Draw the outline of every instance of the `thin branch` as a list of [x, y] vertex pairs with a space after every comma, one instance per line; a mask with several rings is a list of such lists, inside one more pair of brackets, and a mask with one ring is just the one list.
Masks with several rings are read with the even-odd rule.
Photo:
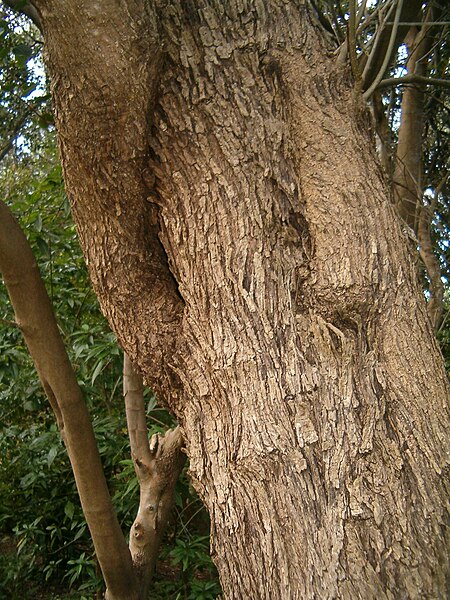
[[358, 13], [356, 17], [356, 27], [358, 27], [364, 15], [366, 10], [367, 0], [363, 0], [359, 9]]
[[363, 97], [366, 100], [368, 100], [377, 87], [381, 80], [388, 67], [394, 50], [400, 16], [403, 4], [403, 0], [398, 0], [398, 3], [395, 16], [394, 24], [392, 28], [391, 35], [388, 47], [386, 52], [384, 58], [382, 65], [378, 73], [369, 88], [364, 92]]
[[413, 74], [410, 74], [405, 76], [396, 78], [396, 77], [384, 79], [377, 85], [378, 89], [384, 89], [382, 88], [401, 86], [413, 85], [417, 84], [422, 85], [443, 87], [449, 89], [450, 89], [450, 80], [422, 76]]
[[374, 69], [377, 61], [382, 51], [385, 53], [385, 39], [391, 39], [386, 37], [388, 34], [388, 27], [387, 22], [389, 18], [394, 10], [395, 4], [392, 2], [387, 10], [387, 14], [383, 15], [382, 9], [378, 15], [380, 22], [376, 30], [376, 34], [374, 37], [372, 44], [372, 48], [365, 64], [362, 75], [363, 79], [363, 83], [365, 83], [369, 76], [370, 71]]
[[360, 85], [360, 72], [357, 58], [356, 39], [356, 22], [357, 18], [356, 11], [356, 0], [349, 0], [349, 14], [348, 33], [347, 37], [348, 41], [348, 49], [351, 67], [353, 76], [358, 88]]
[[18, 328], [19, 328], [19, 325], [14, 321], [2, 318], [0, 318], [0, 323], [9, 327]]
[[[424, 22], [420, 21], [409, 21], [407, 22], [403, 21], [399, 21], [398, 25], [401, 26], [422, 26]], [[430, 21], [429, 20], [428, 25], [437, 25], [444, 26], [450, 24], [450, 21]], [[393, 24], [393, 22], [388, 22], [388, 24]]]
[[[383, 5], [384, 10], [380, 10], [378, 15], [380, 23], [373, 38], [372, 48], [368, 57], [362, 54], [359, 59], [363, 67], [363, 89], [367, 90], [380, 72], [382, 65], [385, 60], [388, 48], [392, 41], [392, 33], [393, 25], [391, 25], [393, 13], [398, 4], [395, 0], [391, 1]], [[415, 20], [419, 17], [422, 5], [422, 0], [409, 0], [403, 3], [399, 22], [403, 22]], [[398, 25], [390, 57], [394, 56], [399, 46], [403, 41], [409, 29], [409, 26], [402, 26]]]
[[124, 394], [128, 429], [132, 456], [140, 488], [140, 499], [139, 510], [130, 532], [130, 550], [136, 575], [139, 583], [140, 598], [147, 598], [148, 588], [152, 578], [161, 541], [174, 501], [175, 485], [186, 459], [183, 449], [184, 443], [179, 427], [168, 431], [163, 437], [159, 434], [153, 435], [149, 444], [147, 428], [142, 376], [135, 368], [126, 354], [124, 354]]
[[133, 460], [142, 463], [150, 463], [151, 458], [146, 420], [145, 406], [143, 394], [143, 382], [142, 377], [134, 367], [127, 354], [124, 354], [123, 373], [123, 391], [125, 402], [127, 423], [130, 442], [130, 446]]

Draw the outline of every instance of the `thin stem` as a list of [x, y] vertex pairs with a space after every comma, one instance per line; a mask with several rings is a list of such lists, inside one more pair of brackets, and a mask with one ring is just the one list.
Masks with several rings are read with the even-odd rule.
[[388, 67], [394, 47], [401, 12], [403, 4], [403, 0], [399, 0], [398, 3], [395, 16], [394, 24], [392, 28], [389, 44], [381, 67], [377, 75], [369, 88], [364, 92], [363, 97], [367, 101], [378, 86], [382, 78]]
[[102, 571], [113, 600], [132, 600], [135, 583], [130, 554], [113, 508], [94, 435], [91, 420], [74, 372], [63, 343], [48, 294], [42, 280], [30, 246], [18, 223], [7, 206], [0, 201], [0, 267], [14, 310], [17, 323], [21, 329], [41, 381], [55, 414], [71, 463], [84, 514], [88, 524]]
[[378, 89], [381, 89], [389, 87], [404, 86], [417, 84], [424, 85], [442, 87], [449, 89], [450, 87], [450, 81], [445, 79], [421, 76], [419, 75], [412, 74], [397, 78], [396, 77], [384, 79], [377, 85]]

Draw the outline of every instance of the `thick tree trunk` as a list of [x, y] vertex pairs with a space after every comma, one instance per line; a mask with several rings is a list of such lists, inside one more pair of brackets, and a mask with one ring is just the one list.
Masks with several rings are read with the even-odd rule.
[[[391, 207], [376, 160], [366, 118], [343, 73], [337, 72], [301, 1], [155, 2], [159, 33], [166, 47], [157, 101], [146, 116], [152, 123], [145, 157], [145, 111], [157, 76], [145, 77], [145, 63], [152, 55], [132, 14], [139, 2], [128, 0], [129, 11], [111, 24], [106, 15], [93, 14], [87, 3], [68, 3], [62, 20], [42, 10], [66, 183], [93, 279], [104, 310], [126, 350], [177, 415], [184, 430], [193, 480], [212, 517], [212, 547], [226, 598], [264, 600], [328, 598], [443, 598], [446, 555], [444, 533], [447, 380], [401, 231]], [[111, 51], [111, 72], [99, 63], [92, 40]], [[141, 226], [150, 213], [152, 226]]]

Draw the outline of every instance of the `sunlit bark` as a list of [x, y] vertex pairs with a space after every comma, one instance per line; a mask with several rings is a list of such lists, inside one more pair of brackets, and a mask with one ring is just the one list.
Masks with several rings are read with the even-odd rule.
[[88, 2], [59, 2], [40, 0], [65, 178], [82, 244], [102, 307], [132, 360], [179, 419], [186, 441], [193, 481], [212, 517], [212, 548], [226, 598], [269, 600], [321, 598], [443, 598], [447, 554], [443, 531], [446, 478], [447, 381], [400, 225], [389, 200], [368, 132], [368, 119], [350, 86], [348, 72], [337, 70], [319, 30], [310, 21], [307, 5], [302, 1], [207, 2], [156, 1], [149, 6], [136, 0], [120, 3], [112, 9]]

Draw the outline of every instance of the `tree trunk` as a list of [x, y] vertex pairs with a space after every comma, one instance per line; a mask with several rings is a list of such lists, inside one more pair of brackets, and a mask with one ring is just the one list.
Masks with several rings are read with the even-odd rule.
[[16, 321], [22, 332], [42, 384], [55, 415], [59, 430], [65, 444], [72, 468], [83, 511], [93, 540], [95, 549], [109, 593], [109, 600], [138, 600], [138, 591], [131, 557], [114, 511], [105, 478], [89, 414], [75, 374], [65, 349], [45, 286], [28, 242], [8, 207], [0, 201], [0, 271], [4, 279], [14, 310]]
[[[444, 286], [442, 282], [439, 261], [434, 252], [431, 240], [431, 224], [435, 210], [425, 206], [423, 200], [424, 189], [423, 176], [423, 143], [426, 95], [425, 88], [417, 84], [405, 88], [403, 93], [401, 121], [398, 133], [398, 142], [395, 160], [396, 164], [394, 175], [394, 194], [399, 214], [406, 224], [416, 233], [420, 246], [420, 254], [430, 283], [429, 288], [430, 298], [428, 304], [428, 311], [434, 330], [438, 331], [443, 311]], [[435, 42], [432, 22], [442, 17], [440, 10], [433, 12], [432, 5], [428, 11], [421, 29], [412, 26], [405, 40], [408, 50], [407, 70], [409, 75], [427, 76], [427, 61], [430, 50]], [[441, 190], [438, 185], [435, 191], [436, 199]]]
[[[444, 532], [447, 381], [406, 244], [389, 199], [373, 149], [367, 116], [352, 92], [347, 72], [338, 72], [302, 1], [156, 1], [152, 7], [159, 22], [139, 16], [138, 0], [119, 3], [116, 13], [96, 13], [96, 3], [66, 1], [58, 10], [50, 0], [40, 0], [40, 8], [45, 34], [65, 177], [81, 239], [101, 305], [128, 354], [179, 419], [185, 435], [193, 481], [212, 517], [212, 551], [226, 599], [444, 598], [446, 555]], [[151, 59], [164, 41], [164, 66], [158, 69]]]

